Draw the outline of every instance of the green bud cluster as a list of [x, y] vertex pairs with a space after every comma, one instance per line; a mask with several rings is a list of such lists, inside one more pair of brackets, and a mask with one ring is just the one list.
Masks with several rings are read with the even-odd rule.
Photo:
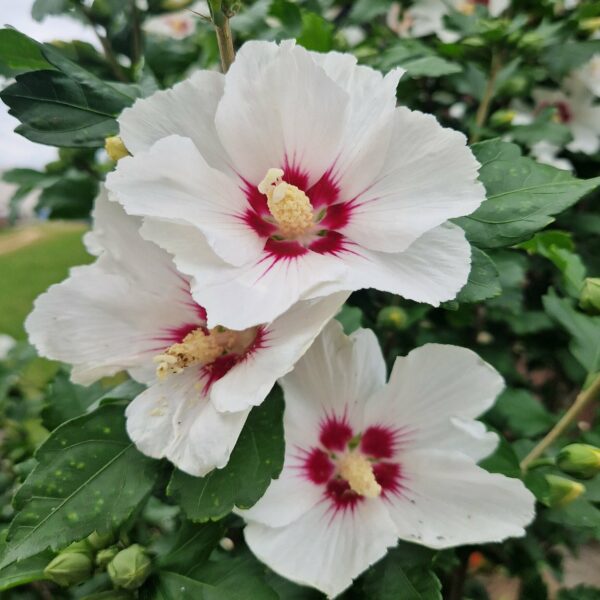
[[85, 540], [83, 540], [72, 544], [59, 553], [55, 558], [51, 560], [44, 570], [44, 574], [47, 578], [61, 586], [66, 587], [80, 583], [87, 580], [91, 576], [93, 569], [93, 555], [91, 546]]
[[585, 311], [593, 315], [600, 314], [600, 278], [585, 278], [583, 286], [580, 296], [580, 305]]
[[377, 325], [382, 328], [399, 331], [405, 329], [408, 324], [408, 316], [405, 310], [398, 306], [389, 306], [380, 310], [380, 311], [377, 317]]
[[133, 544], [117, 553], [108, 565], [107, 570], [109, 576], [116, 587], [132, 590], [136, 589], [141, 586], [150, 574], [152, 570], [152, 562], [145, 549], [140, 544]]
[[600, 449], [587, 444], [575, 443], [567, 446], [561, 450], [556, 459], [556, 465], [564, 472], [575, 477], [583, 479], [590, 479], [600, 472]]
[[549, 474], [545, 476], [548, 487], [548, 491], [544, 499], [544, 503], [551, 508], [560, 508], [566, 506], [575, 500], [584, 493], [585, 488], [581, 483], [556, 475]]

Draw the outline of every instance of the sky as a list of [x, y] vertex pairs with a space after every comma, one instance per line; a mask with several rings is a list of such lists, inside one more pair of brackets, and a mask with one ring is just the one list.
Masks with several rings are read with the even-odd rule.
[[[97, 44], [93, 31], [72, 19], [65, 17], [49, 17], [39, 24], [31, 18], [31, 7], [34, 0], [0, 0], [0, 26], [9, 25], [39, 41], [51, 41], [56, 39], [67, 40], [78, 39]], [[15, 167], [24, 167], [39, 168], [56, 157], [57, 151], [53, 147], [36, 144], [15, 133], [14, 128], [18, 125], [18, 121], [9, 115], [7, 106], [0, 102], [0, 171]]]

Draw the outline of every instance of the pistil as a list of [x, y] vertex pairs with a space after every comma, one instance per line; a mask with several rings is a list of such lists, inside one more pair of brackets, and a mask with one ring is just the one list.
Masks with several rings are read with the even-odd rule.
[[373, 498], [378, 497], [381, 493], [382, 489], [375, 477], [371, 462], [364, 456], [357, 452], [349, 452], [338, 460], [338, 470], [341, 477], [347, 481], [353, 491], [362, 496]]
[[295, 239], [309, 232], [314, 226], [314, 213], [312, 205], [307, 195], [300, 188], [283, 181], [284, 170], [271, 168], [258, 186], [258, 190], [267, 196], [267, 205], [271, 214], [276, 222], [282, 237], [289, 239]]

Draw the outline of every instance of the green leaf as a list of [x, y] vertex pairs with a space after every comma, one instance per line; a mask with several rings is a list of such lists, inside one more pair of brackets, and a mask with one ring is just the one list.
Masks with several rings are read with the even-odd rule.
[[502, 291], [500, 284], [498, 269], [490, 257], [484, 252], [473, 246], [471, 247], [471, 270], [466, 284], [461, 290], [456, 298], [456, 301], [466, 303], [473, 302], [477, 302], [500, 295]]
[[587, 500], [584, 495], [566, 506], [549, 510], [545, 513], [545, 517], [551, 522], [574, 528], [593, 529], [595, 532], [600, 533], [600, 510]]
[[411, 39], [400, 40], [377, 56], [374, 63], [377, 68], [385, 72], [397, 67], [405, 68], [410, 77], [437, 77], [457, 73], [462, 70], [461, 66], [437, 55], [429, 47], [417, 40]]
[[579, 585], [569, 589], [560, 590], [558, 595], [557, 600], [598, 600], [600, 594], [597, 586]]
[[159, 553], [156, 563], [159, 569], [187, 575], [193, 570], [208, 561], [211, 553], [224, 535], [225, 527], [220, 523], [208, 523], [200, 525], [185, 521], [180, 528], [172, 545], [165, 551]]
[[8, 566], [0, 570], [0, 592], [8, 589], [44, 579], [44, 569], [54, 556], [54, 552], [46, 551]]
[[345, 334], [349, 335], [362, 326], [363, 313], [360, 308], [345, 304], [335, 318], [342, 324]]
[[12, 69], [16, 73], [54, 68], [43, 55], [39, 44], [25, 35], [14, 29], [6, 28], [0, 30], [0, 64]]
[[42, 414], [44, 426], [49, 430], [53, 430], [66, 421], [75, 417], [82, 415], [103, 392], [103, 387], [99, 382], [89, 386], [82, 386], [72, 383], [67, 372], [61, 370], [50, 385]]
[[300, 34], [297, 38], [297, 43], [309, 50], [321, 52], [326, 52], [332, 50], [334, 25], [316, 13], [308, 12], [302, 12], [302, 30]]
[[500, 435], [500, 441], [495, 451], [491, 455], [480, 461], [479, 466], [491, 473], [499, 473], [508, 477], [519, 478], [521, 473], [518, 457], [510, 444]]
[[147, 597], [151, 600], [178, 600], [182, 598], [191, 598], [198, 600], [279, 600], [278, 595], [262, 579], [237, 573], [233, 568], [228, 576], [217, 582], [204, 582], [166, 571], [160, 572], [155, 581], [155, 586], [153, 590]]
[[432, 551], [422, 547], [401, 543], [398, 547], [389, 552], [387, 556], [373, 567], [366, 575], [363, 588], [366, 596], [371, 600], [441, 600], [441, 584], [431, 567]]
[[586, 275], [586, 268], [582, 260], [574, 251], [574, 244], [570, 234], [558, 231], [549, 230], [537, 233], [531, 240], [519, 245], [531, 254], [538, 254], [548, 259], [558, 268], [562, 275], [565, 291], [574, 298], [579, 299]]
[[36, 452], [38, 464], [16, 494], [14, 504], [18, 512], [9, 529], [6, 548], [0, 560], [0, 568], [19, 560], [32, 556], [48, 548], [57, 550], [96, 531], [106, 533], [120, 526], [148, 496], [158, 476], [158, 462], [144, 456], [137, 451], [127, 436], [122, 407], [105, 406], [92, 413], [69, 421], [54, 431]]
[[59, 15], [67, 12], [72, 8], [73, 4], [68, 0], [35, 0], [31, 10], [31, 15], [36, 21], [40, 21], [44, 20], [46, 16], [55, 15]]
[[534, 437], [547, 431], [555, 424], [555, 417], [529, 392], [525, 389], [507, 388], [499, 397], [494, 407], [488, 414], [495, 426], [502, 430], [509, 429], [518, 437]]
[[98, 180], [85, 173], [73, 170], [51, 185], [44, 188], [40, 195], [35, 211], [53, 219], [70, 219], [85, 218], [89, 215], [98, 192]]
[[[38, 46], [47, 60], [61, 71], [41, 70], [18, 75], [16, 82], [2, 91], [0, 97], [9, 107], [9, 112], [21, 122], [16, 131], [34, 142], [58, 146], [83, 147], [102, 147], [106, 137], [118, 133], [116, 118], [124, 108], [132, 104], [141, 91], [137, 86], [105, 82], [67, 58], [60, 52], [48, 45]], [[33, 45], [37, 43], [27, 38]]]
[[383, 14], [387, 13], [391, 5], [393, 0], [358, 0], [352, 3], [352, 9], [350, 13], [350, 19], [358, 23], [365, 23]]
[[549, 294], [543, 297], [543, 302], [546, 312], [555, 320], [559, 322], [562, 326], [572, 337], [569, 347], [571, 353], [589, 374], [600, 371], [600, 316], [588, 316], [576, 310], [569, 299], [559, 298], [554, 291], [550, 290]]
[[282, 417], [284, 405], [281, 392], [277, 387], [262, 405], [252, 410], [233, 451], [228, 464], [222, 469], [215, 470], [202, 478], [193, 477], [175, 469], [168, 487], [168, 494], [179, 504], [190, 519], [196, 521], [217, 520], [228, 514], [236, 506], [240, 508], [248, 508], [257, 502], [266, 490], [272, 479], [278, 477], [283, 465], [284, 445]]
[[465, 231], [469, 241], [481, 248], [496, 248], [510, 246], [526, 240], [553, 221], [553, 216], [568, 208], [600, 184], [600, 177], [587, 180], [577, 179], [567, 172], [547, 165], [541, 165], [529, 158], [515, 155], [516, 146], [497, 140], [492, 140], [473, 145], [473, 152], [482, 164], [479, 177], [487, 190], [487, 199], [473, 214], [455, 220]]
[[571, 71], [581, 66], [593, 57], [592, 56], [600, 51], [600, 40], [588, 40], [586, 41], [574, 41], [558, 44], [549, 48], [542, 57], [542, 61], [549, 70], [551, 74], [560, 79]]

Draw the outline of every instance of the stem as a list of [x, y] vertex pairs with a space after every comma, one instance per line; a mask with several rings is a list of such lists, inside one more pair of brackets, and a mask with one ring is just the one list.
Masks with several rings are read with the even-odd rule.
[[468, 553], [460, 558], [460, 565], [455, 570], [452, 575], [451, 588], [449, 593], [448, 600], [462, 600], [468, 567]]
[[492, 53], [489, 76], [482, 99], [477, 111], [475, 119], [475, 126], [473, 134], [471, 138], [471, 143], [478, 142], [481, 136], [481, 131], [487, 120], [495, 90], [496, 80], [502, 65], [499, 55], [495, 53]]
[[223, 15], [219, 20], [219, 25], [214, 23], [221, 60], [222, 69], [223, 73], [226, 73], [233, 62], [235, 57], [235, 53], [233, 43], [233, 39], [228, 16]]
[[100, 33], [89, 9], [84, 4], [77, 4], [78, 7], [92, 28], [102, 46], [105, 58], [110, 66], [114, 75], [119, 81], [127, 83], [129, 80], [123, 68], [118, 61], [109, 39]]
[[600, 375], [597, 375], [590, 386], [580, 392], [571, 406], [559, 421], [537, 445], [532, 450], [523, 460], [520, 465], [523, 472], [526, 472], [533, 462], [537, 459], [561, 436], [567, 431], [586, 407], [600, 395]]
[[132, 65], [136, 66], [139, 62], [142, 55], [142, 35], [140, 14], [136, 4], [136, 0], [131, 0], [132, 31]]

